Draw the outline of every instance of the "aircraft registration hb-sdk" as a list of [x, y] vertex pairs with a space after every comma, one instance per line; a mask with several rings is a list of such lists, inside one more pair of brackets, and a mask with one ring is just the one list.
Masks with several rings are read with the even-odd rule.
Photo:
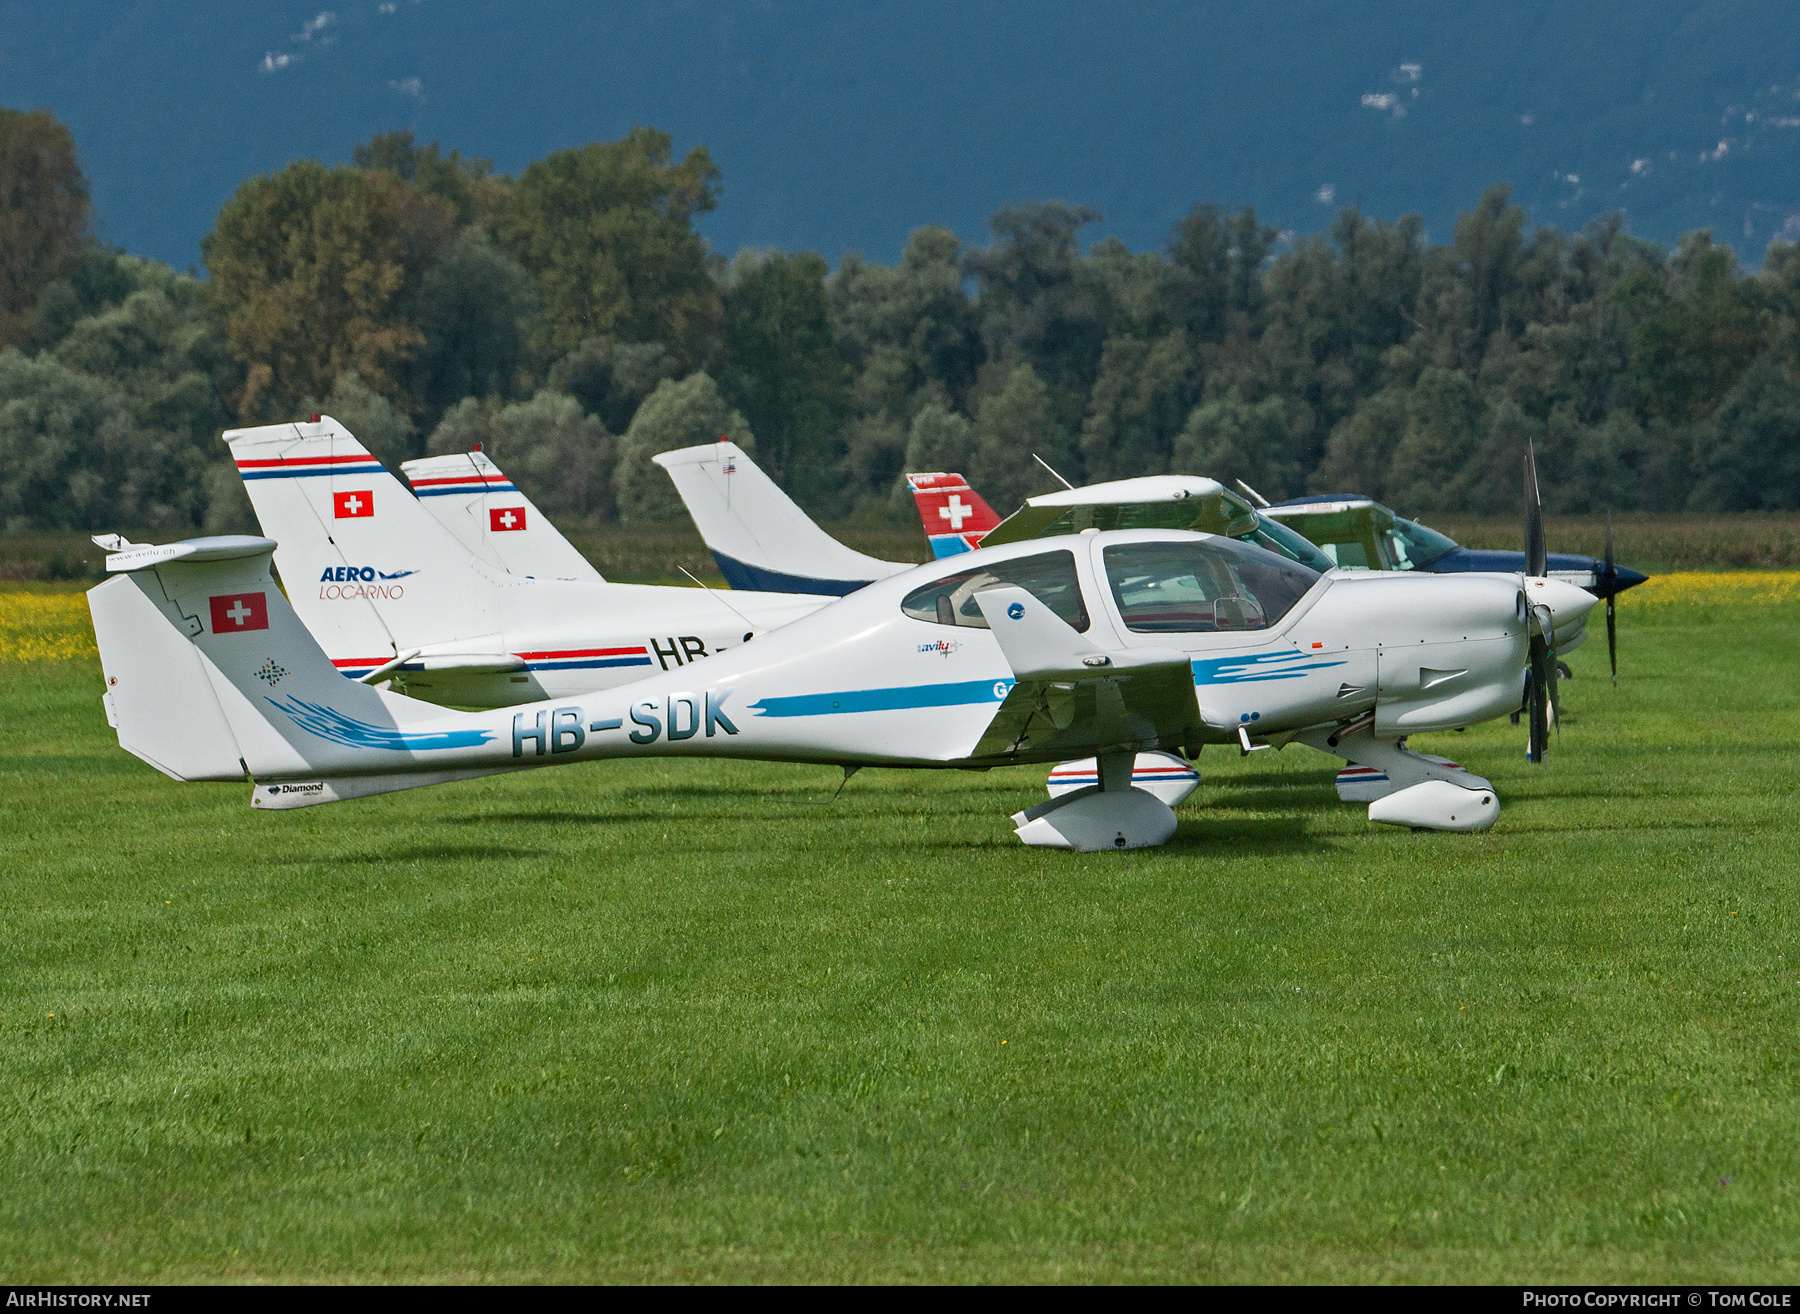
[[1316, 571], [1248, 542], [1181, 530], [1093, 531], [985, 548], [889, 575], [822, 609], [687, 666], [611, 688], [496, 710], [461, 712], [344, 678], [273, 583], [269, 538], [232, 537], [128, 548], [107, 557], [112, 577], [89, 594], [107, 685], [106, 708], [123, 746], [178, 780], [252, 780], [255, 806], [283, 809], [477, 776], [600, 759], [707, 756], [859, 766], [980, 768], [1096, 757], [1096, 780], [1013, 816], [1023, 842], [1084, 851], [1162, 844], [1176, 829], [1171, 808], [1131, 782], [1135, 754], [1149, 750], [1197, 755], [1204, 744], [1237, 744], [1244, 752], [1297, 740], [1334, 753], [1348, 740], [1367, 738], [1393, 789], [1370, 805], [1372, 819], [1425, 828], [1478, 831], [1492, 824], [1499, 806], [1488, 781], [1402, 746], [1404, 735], [1465, 726], [1518, 708], [1522, 674], [1537, 648], [1576, 637], [1595, 599], [1575, 586], [1514, 576], [1432, 576]]

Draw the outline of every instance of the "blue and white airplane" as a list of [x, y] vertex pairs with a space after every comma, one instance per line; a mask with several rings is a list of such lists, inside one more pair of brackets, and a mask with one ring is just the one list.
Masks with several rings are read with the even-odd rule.
[[251, 780], [254, 806], [280, 810], [473, 777], [604, 758], [708, 756], [860, 766], [975, 768], [1095, 757], [1097, 781], [1014, 814], [1017, 836], [1026, 843], [1086, 851], [1163, 844], [1176, 828], [1170, 807], [1130, 781], [1138, 752], [1197, 754], [1209, 743], [1249, 752], [1297, 741], [1339, 755], [1351, 744], [1389, 776], [1390, 790], [1369, 805], [1372, 820], [1463, 832], [1491, 826], [1500, 806], [1487, 780], [1404, 748], [1405, 735], [1470, 725], [1519, 707], [1521, 673], [1538, 648], [1577, 638], [1595, 598], [1562, 581], [1514, 576], [1317, 571], [1228, 536], [1164, 530], [1091, 531], [982, 549], [895, 573], [809, 615], [688, 665], [614, 687], [497, 710], [460, 712], [344, 678], [272, 581], [273, 540], [238, 536], [123, 549], [106, 559], [113, 577], [88, 593], [107, 684], [104, 703], [122, 746], [179, 780]]

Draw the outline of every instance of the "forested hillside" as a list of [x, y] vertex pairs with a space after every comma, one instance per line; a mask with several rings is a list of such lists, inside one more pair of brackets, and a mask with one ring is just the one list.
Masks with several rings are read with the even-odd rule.
[[902, 470], [962, 468], [1002, 510], [1049, 485], [1033, 453], [1076, 482], [1171, 471], [1244, 479], [1271, 499], [1310, 490], [1365, 491], [1414, 513], [1513, 509], [1520, 450], [1535, 440], [1552, 510], [1740, 510], [1800, 508], [1800, 248], [1777, 243], [1756, 272], [1698, 231], [1667, 251], [1602, 220], [1574, 234], [1528, 226], [1503, 184], [1474, 199], [1446, 245], [1429, 245], [1416, 218], [1381, 224], [1345, 207], [1326, 236], [1287, 242], [1249, 210], [1197, 203], [1157, 252], [1080, 239], [1097, 214], [1074, 203], [1024, 202], [996, 211], [980, 240], [925, 226], [891, 268], [846, 255], [834, 272], [813, 252], [746, 251], [725, 262], [694, 232], [694, 218], [718, 205], [719, 172], [703, 147], [674, 159], [669, 138], [653, 129], [548, 155], [512, 177], [403, 132], [374, 137], [346, 168], [304, 161], [242, 183], [206, 239], [199, 277], [98, 244], [73, 138], [49, 113], [0, 111], [0, 521], [10, 530], [138, 528], [166, 533], [248, 528], [248, 510], [218, 432], [330, 411], [388, 461], [482, 443], [545, 509], [570, 522], [651, 521], [681, 514], [652, 453], [731, 434], [807, 507], [824, 516], [894, 516]]

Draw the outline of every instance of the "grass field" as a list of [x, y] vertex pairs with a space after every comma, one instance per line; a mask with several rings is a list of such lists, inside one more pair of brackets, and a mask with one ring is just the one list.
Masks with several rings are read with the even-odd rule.
[[821, 1280], [1800, 1281], [1800, 943], [1796, 939], [1796, 575], [1653, 582], [1622, 605], [1623, 682], [1610, 688], [1602, 642], [1572, 653], [1564, 729], [1547, 767], [1525, 764], [1522, 731], [1502, 722], [1429, 742], [1496, 780], [1505, 811], [1487, 836], [1416, 835], [1375, 827], [1332, 795], [1330, 761], [1299, 747], [1244, 759], [1210, 748], [1175, 841], [1162, 850], [1082, 857], [1022, 849], [1005, 814], [1041, 797], [1043, 771], [858, 774], [833, 804], [836, 772], [745, 764], [596, 764], [285, 814], [252, 814], [245, 785], [176, 786], [118, 750], [99, 712], [100, 683], [75, 597], [0, 593], [0, 1275], [12, 1282], [311, 1280]]

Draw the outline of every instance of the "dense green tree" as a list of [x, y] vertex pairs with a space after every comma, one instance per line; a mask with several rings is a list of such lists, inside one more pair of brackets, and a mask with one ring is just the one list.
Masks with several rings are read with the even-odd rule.
[[892, 268], [869, 264], [854, 254], [846, 255], [829, 281], [832, 319], [840, 355], [857, 376], [856, 407], [864, 415], [884, 412], [904, 425], [925, 401], [965, 407], [984, 358], [979, 311], [964, 292], [963, 245], [953, 232], [931, 225], [911, 233], [898, 265]]
[[598, 417], [586, 413], [578, 399], [545, 388], [528, 400], [502, 405], [492, 396], [485, 402], [469, 396], [447, 411], [426, 445], [432, 454], [470, 451], [480, 444], [539, 509], [559, 522], [603, 523], [615, 517], [613, 484], [614, 440]]
[[641, 403], [662, 380], [680, 377], [678, 363], [660, 343], [634, 343], [591, 337], [552, 366], [548, 373], [548, 387], [575, 397], [587, 411], [597, 414], [610, 432], [623, 432]]
[[1059, 417], [1072, 430], [1080, 422], [1088, 392], [1099, 369], [1108, 331], [1102, 286], [1082, 256], [1077, 241], [1079, 230], [1102, 217], [1091, 207], [1036, 202], [1000, 208], [989, 220], [994, 242], [965, 254], [964, 270], [977, 281], [982, 336], [988, 358], [1010, 365], [1019, 361], [1030, 363], [1049, 389]]
[[966, 471], [974, 449], [971, 425], [960, 415], [935, 402], [921, 408], [910, 426], [905, 453], [907, 472], [925, 472]]
[[1323, 461], [1310, 473], [1308, 491], [1324, 493], [1359, 494], [1381, 500], [1388, 498], [1388, 474], [1407, 419], [1407, 390], [1400, 388], [1389, 388], [1363, 399], [1352, 414], [1332, 428]]
[[1222, 342], [1235, 331], [1253, 333], [1259, 328], [1264, 296], [1263, 267], [1279, 235], [1275, 229], [1260, 222], [1249, 206], [1234, 214], [1210, 204], [1200, 204], [1175, 226], [1167, 243], [1169, 275], [1162, 285], [1168, 316], [1195, 343]]
[[1300, 458], [1305, 435], [1310, 429], [1310, 418], [1296, 415], [1297, 405], [1281, 397], [1268, 397], [1254, 404], [1246, 403], [1235, 390], [1195, 407], [1173, 444], [1174, 471], [1214, 478], [1228, 486], [1241, 479], [1270, 500], [1278, 500], [1301, 493], [1306, 469]]
[[450, 243], [424, 272], [413, 313], [425, 336], [408, 372], [412, 382], [411, 395], [422, 424], [430, 424], [447, 407], [466, 395], [514, 395], [528, 372], [527, 344], [537, 314], [537, 285], [516, 261], [497, 248], [481, 227], [469, 227]]
[[538, 281], [542, 307], [538, 344], [548, 357], [565, 355], [593, 336], [662, 344], [688, 369], [706, 360], [714, 345], [720, 316], [720, 293], [709, 269], [705, 244], [692, 229], [692, 218], [715, 208], [719, 173], [704, 147], [695, 147], [673, 165], [669, 135], [640, 126], [620, 140], [558, 151], [528, 166], [516, 182], [496, 223], [496, 238]]
[[1765, 354], [1744, 372], [1715, 414], [1697, 428], [1694, 438], [1694, 482], [1687, 502], [1691, 509], [1705, 511], [1746, 510], [1800, 511], [1800, 379]]
[[89, 193], [70, 132], [46, 110], [25, 112], [0, 107], [0, 346], [22, 342], [42, 290], [65, 272], [84, 242], [89, 222]]
[[698, 371], [681, 380], [663, 380], [641, 406], [618, 443], [613, 478], [619, 520], [626, 523], [680, 519], [686, 515], [666, 473], [649, 460], [657, 453], [729, 438], [748, 453], [756, 450], [752, 433], [742, 414], [728, 406], [711, 376]]
[[1173, 443], [1198, 395], [1193, 352], [1184, 334], [1178, 331], [1154, 340], [1118, 336], [1106, 342], [1098, 376], [1094, 384], [1080, 442], [1083, 471], [1088, 480], [1105, 480], [1168, 472]]
[[726, 399], [742, 413], [758, 438], [758, 462], [772, 478], [803, 505], [821, 507], [835, 499], [843, 447], [839, 435], [851, 412], [850, 370], [838, 359], [830, 318], [824, 261], [810, 252], [793, 256], [739, 257], [724, 304], [724, 368], [720, 384]]
[[49, 529], [98, 529], [122, 525], [142, 525], [174, 519], [162, 498], [170, 484], [159, 448], [141, 442], [129, 401], [114, 383], [78, 372], [47, 355], [32, 359], [11, 348], [0, 349], [0, 523], [10, 532]]
[[405, 413], [395, 408], [384, 395], [364, 383], [354, 370], [338, 377], [324, 398], [304, 398], [297, 409], [297, 415], [327, 414], [341, 423], [379, 460], [399, 478], [401, 464], [418, 454], [414, 442], [415, 428]]
[[1008, 375], [1001, 389], [982, 398], [976, 420], [974, 452], [964, 473], [997, 512], [1004, 516], [1021, 506], [1028, 497], [1062, 487], [1038, 462], [1038, 458], [1066, 477], [1081, 467], [1072, 437], [1058, 425], [1045, 385], [1029, 364], [1019, 363]]
[[1387, 495], [1401, 507], [1416, 512], [1455, 510], [1464, 505], [1468, 484], [1484, 427], [1483, 400], [1473, 381], [1461, 371], [1432, 366], [1422, 371], [1407, 400], [1407, 425], [1396, 445], [1388, 477]]
[[302, 161], [245, 182], [222, 208], [214, 229], [201, 243], [217, 302], [226, 315], [232, 352], [247, 371], [239, 412], [247, 421], [288, 414], [300, 397], [326, 393], [339, 377], [352, 372], [398, 407], [406, 407], [405, 373], [427, 339], [415, 320], [417, 297], [427, 270], [454, 237], [455, 211], [447, 201], [422, 194], [386, 172], [327, 168], [314, 161]]
[[1667, 280], [1656, 281], [1644, 274], [1621, 290], [1627, 305], [1639, 314], [1631, 351], [1632, 365], [1641, 377], [1650, 413], [1679, 422], [1698, 421], [1715, 409], [1766, 344], [1769, 334], [1758, 310], [1756, 289], [1736, 275], [1735, 257], [1729, 248], [1713, 246], [1709, 232], [1687, 234], [1670, 260]]
[[378, 134], [355, 148], [351, 157], [356, 168], [386, 172], [426, 194], [444, 199], [456, 209], [459, 225], [491, 224], [506, 200], [510, 180], [495, 177], [490, 159], [465, 157], [455, 150], [444, 156], [436, 141], [420, 148], [410, 129]]

